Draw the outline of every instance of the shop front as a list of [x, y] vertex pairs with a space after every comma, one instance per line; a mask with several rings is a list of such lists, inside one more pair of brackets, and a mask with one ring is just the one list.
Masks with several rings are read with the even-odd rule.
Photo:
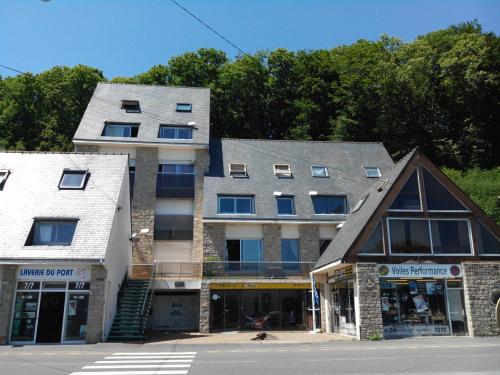
[[352, 265], [341, 269], [334, 270], [332, 274], [328, 276], [328, 281], [330, 296], [331, 311], [330, 316], [331, 321], [330, 326], [333, 333], [350, 336], [356, 336], [356, 320], [354, 295], [354, 278]]
[[226, 330], [304, 330], [312, 328], [312, 316], [310, 311], [311, 301], [310, 283], [284, 283], [280, 284], [272, 283], [210, 283], [210, 329], [215, 331]]
[[462, 265], [458, 264], [382, 264], [378, 265], [384, 338], [391, 338], [434, 335], [438, 336], [449, 335], [467, 335], [467, 319], [465, 311]]
[[89, 301], [90, 279], [91, 272], [90, 267], [80, 266], [76, 267], [70, 266], [19, 266], [16, 279], [16, 286], [10, 333], [10, 342], [27, 344], [40, 343], [60, 343], [85, 342], [87, 331], [87, 320]]

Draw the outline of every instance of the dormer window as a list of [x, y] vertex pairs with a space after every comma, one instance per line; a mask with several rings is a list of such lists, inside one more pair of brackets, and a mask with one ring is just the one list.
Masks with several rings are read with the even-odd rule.
[[85, 189], [86, 184], [88, 175], [88, 171], [82, 170], [64, 170], [59, 183], [59, 190], [74, 190]]
[[377, 178], [381, 177], [381, 173], [378, 167], [374, 166], [365, 166], [363, 167], [365, 171], [366, 177], [371, 178]]
[[122, 107], [121, 107], [123, 110], [124, 108], [127, 113], [140, 113], [141, 111], [140, 107], [139, 102], [138, 100], [122, 100]]
[[5, 169], [0, 169], [0, 190], [3, 190], [3, 188], [8, 177], [10, 173], [10, 171]]
[[113, 137], [136, 138], [138, 135], [139, 124], [114, 123], [107, 123], [104, 128], [102, 135], [104, 136]]
[[274, 164], [274, 173], [276, 177], [280, 178], [291, 178], [292, 176], [292, 174], [291, 169], [289, 164]]
[[176, 112], [192, 112], [192, 104], [190, 103], [177, 103], [176, 106]]
[[247, 171], [246, 164], [242, 163], [230, 163], [229, 166], [229, 172], [230, 176], [235, 177], [248, 177]]

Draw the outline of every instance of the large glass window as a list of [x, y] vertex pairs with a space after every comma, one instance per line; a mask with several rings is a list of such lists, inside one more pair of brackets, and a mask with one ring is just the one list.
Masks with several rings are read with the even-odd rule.
[[16, 292], [16, 299], [14, 309], [11, 334], [11, 341], [15, 341], [22, 342], [20, 341], [30, 342], [34, 341], [35, 328], [36, 324], [39, 296], [39, 292]]
[[295, 271], [299, 270], [299, 239], [282, 239], [281, 242], [282, 261], [286, 263], [283, 264], [283, 269], [290, 271]]
[[137, 137], [138, 133], [139, 125], [137, 124], [106, 124], [103, 131], [103, 136], [116, 137]]
[[32, 245], [56, 245], [67, 246], [71, 245], [76, 226], [76, 221], [50, 221], [35, 221], [34, 226], [34, 233]]
[[420, 196], [419, 191], [417, 171], [415, 170], [411, 175], [397, 196], [392, 204], [389, 209], [392, 210], [421, 210]]
[[88, 293], [68, 293], [66, 311], [66, 319], [65, 340], [83, 340], [86, 338], [89, 295]]
[[398, 219], [389, 219], [389, 224], [390, 240], [391, 252], [394, 254], [431, 254], [431, 247], [430, 242], [428, 220]]
[[384, 254], [383, 242], [382, 229], [382, 225], [380, 222], [376, 227], [371, 235], [360, 251], [360, 254]]
[[246, 239], [242, 240], [227, 240], [226, 243], [227, 259], [229, 263], [228, 266], [229, 270], [235, 271], [239, 270], [246, 271], [258, 271], [262, 260], [262, 240], [256, 239]]
[[482, 223], [478, 221], [478, 236], [479, 254], [484, 255], [500, 255], [500, 240]]
[[347, 206], [346, 197], [342, 196], [313, 196], [312, 198], [315, 214], [345, 214], [347, 211]]
[[469, 230], [467, 221], [463, 220], [430, 220], [431, 227], [432, 241], [433, 254], [470, 254], [471, 250], [469, 236]]
[[251, 214], [255, 213], [254, 200], [254, 196], [218, 196], [218, 213], [223, 214]]
[[283, 197], [276, 197], [278, 215], [295, 215], [294, 198], [289, 196], [285, 197], [281, 196]]
[[192, 138], [192, 132], [193, 132], [192, 128], [188, 127], [182, 127], [164, 126], [160, 126], [159, 133], [158, 137], [164, 139], [172, 139], [191, 140]]
[[445, 188], [439, 181], [438, 182], [432, 174], [425, 169], [423, 169], [424, 183], [426, 195], [427, 210], [444, 211], [464, 211], [468, 210]]

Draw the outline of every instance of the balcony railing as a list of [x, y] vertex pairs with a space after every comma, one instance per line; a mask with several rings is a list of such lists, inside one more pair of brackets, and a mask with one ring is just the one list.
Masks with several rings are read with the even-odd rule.
[[155, 268], [155, 277], [158, 279], [175, 279], [179, 280], [184, 279], [199, 279], [201, 274], [201, 262], [157, 262]]
[[175, 174], [162, 172], [158, 172], [157, 177], [156, 196], [160, 198], [193, 198], [194, 196], [195, 174]]
[[203, 261], [203, 278], [254, 278], [277, 279], [285, 279], [289, 278], [300, 279], [308, 279], [315, 262], [281, 262], [277, 261], [273, 262], [224, 261]]

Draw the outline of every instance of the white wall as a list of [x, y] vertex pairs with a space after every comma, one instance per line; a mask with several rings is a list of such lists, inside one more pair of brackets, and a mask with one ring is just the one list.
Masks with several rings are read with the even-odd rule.
[[157, 199], [155, 205], [155, 214], [160, 215], [193, 215], [194, 211], [194, 199]]
[[158, 158], [160, 161], [177, 162], [194, 162], [196, 159], [196, 151], [191, 149], [187, 150], [183, 149], [164, 149], [158, 148]]
[[333, 239], [337, 233], [336, 224], [320, 224], [319, 227], [319, 238], [322, 239]]
[[153, 248], [153, 255], [157, 262], [192, 262], [192, 241], [154, 241]]
[[263, 239], [263, 228], [261, 224], [225, 224], [225, 237], [228, 239]]
[[299, 237], [299, 226], [296, 224], [285, 224], [281, 225], [281, 238], [288, 239], [298, 239]]

